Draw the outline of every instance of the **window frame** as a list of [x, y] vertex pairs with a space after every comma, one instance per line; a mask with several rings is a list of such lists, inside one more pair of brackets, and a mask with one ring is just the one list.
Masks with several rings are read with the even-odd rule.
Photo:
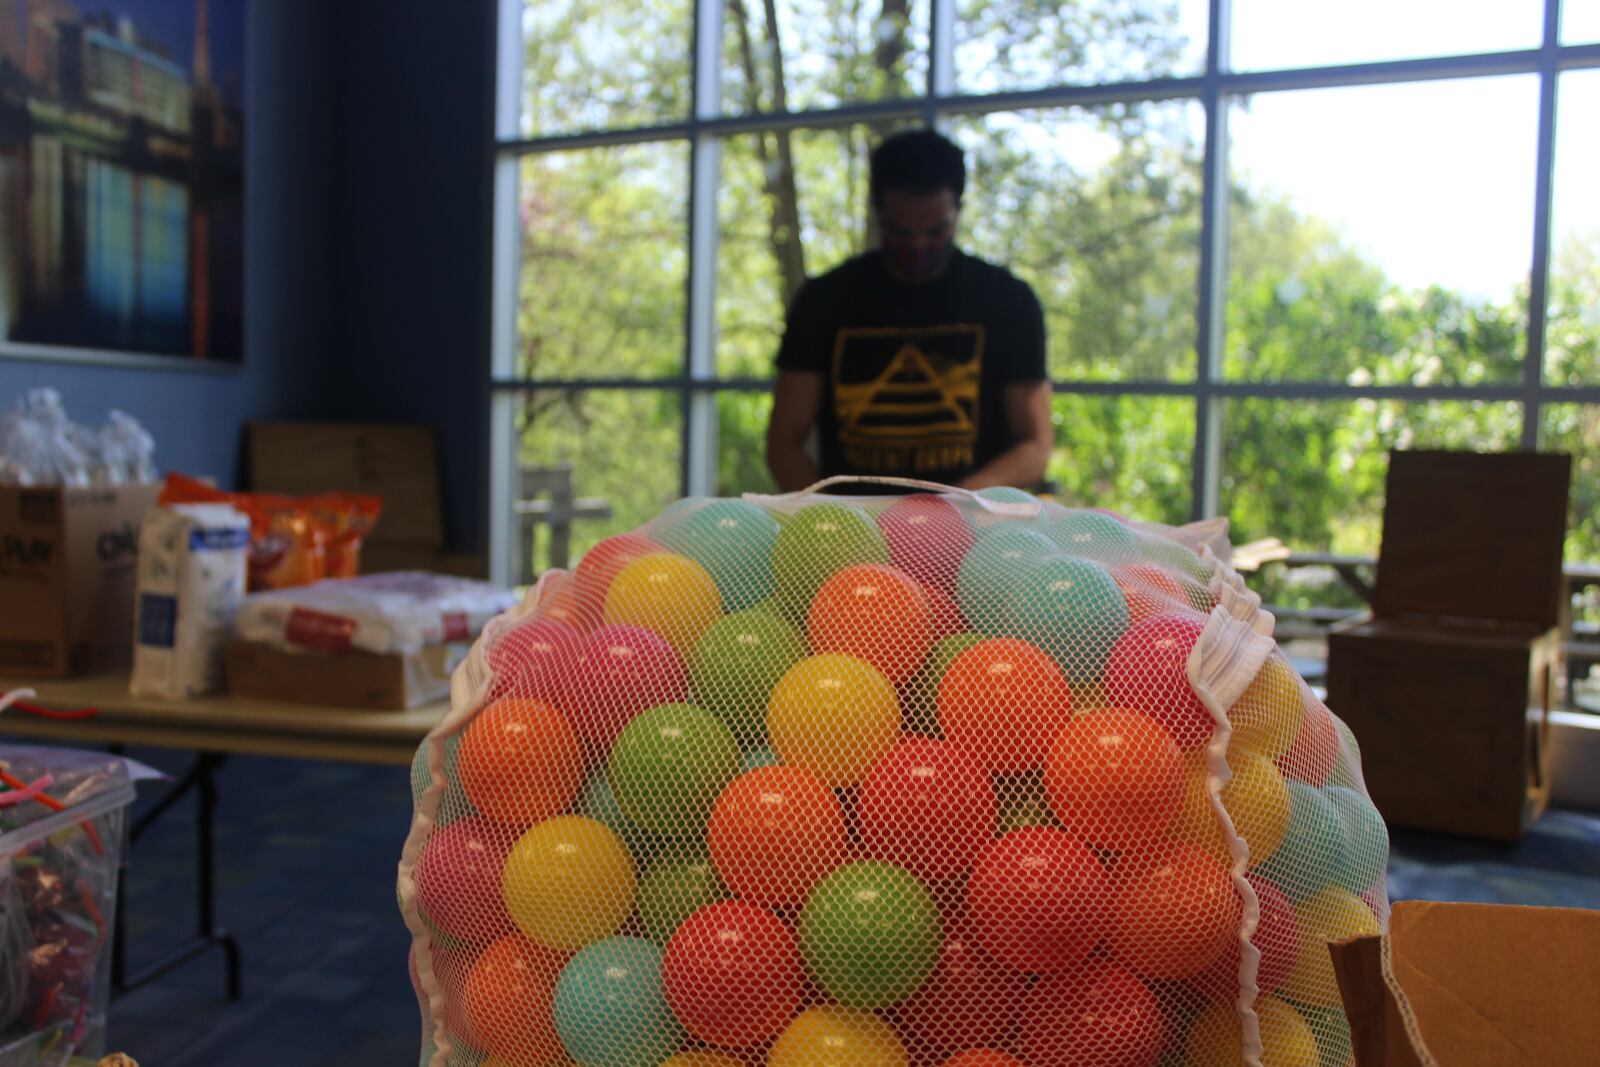
[[[930, 0], [928, 84], [922, 95], [808, 111], [723, 115], [720, 109], [722, 0], [693, 0], [692, 112], [679, 122], [527, 138], [520, 135], [523, 0], [497, 0], [496, 91], [492, 156], [489, 422], [491, 574], [500, 581], [511, 580], [512, 407], [517, 393], [532, 389], [674, 390], [683, 413], [679, 492], [707, 496], [717, 489], [717, 393], [770, 390], [771, 379], [717, 376], [715, 364], [716, 197], [722, 139], [730, 135], [783, 128], [820, 127], [870, 120], [912, 119], [937, 127], [950, 117], [1000, 111], [1183, 99], [1201, 103], [1205, 126], [1194, 377], [1185, 381], [1099, 381], [1052, 379], [1054, 393], [1187, 397], [1195, 406], [1190, 517], [1201, 519], [1217, 514], [1222, 467], [1223, 404], [1234, 397], [1295, 401], [1332, 399], [1513, 401], [1522, 404], [1521, 448], [1537, 448], [1546, 405], [1600, 403], [1600, 386], [1551, 386], [1544, 381], [1558, 77], [1568, 70], [1600, 68], [1600, 44], [1563, 45], [1560, 41], [1562, 0], [1544, 0], [1542, 44], [1527, 50], [1235, 73], [1228, 62], [1232, 0], [1208, 0], [1205, 66], [1198, 76], [974, 94], [955, 92], [954, 35], [957, 0]], [[1228, 117], [1231, 98], [1255, 93], [1537, 74], [1539, 95], [1527, 340], [1521, 382], [1474, 386], [1362, 386], [1339, 383], [1226, 381], [1222, 374], [1227, 246]], [[516, 209], [518, 162], [529, 154], [666, 140], [689, 143], [688, 269], [684, 355], [677, 375], [661, 379], [521, 378], [513, 374], [520, 232]]]

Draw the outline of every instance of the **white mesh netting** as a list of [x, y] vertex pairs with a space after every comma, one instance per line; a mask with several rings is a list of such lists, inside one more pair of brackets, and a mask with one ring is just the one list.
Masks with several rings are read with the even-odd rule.
[[1172, 529], [1040, 502], [1022, 492], [947, 492], [894, 497], [822, 496], [684, 500], [639, 530], [600, 542], [570, 574], [549, 573], [518, 608], [492, 622], [455, 678], [453, 710], [422, 747], [412, 774], [417, 809], [398, 875], [423, 1019], [423, 1063], [435, 1067], [726, 1067], [763, 1063], [779, 1067], [1234, 1067], [1338, 1067], [1354, 1061], [1326, 944], [1385, 927], [1387, 834], [1362, 785], [1355, 739], [1299, 678], [1272, 642], [1272, 621], [1229, 565], [1221, 523]]

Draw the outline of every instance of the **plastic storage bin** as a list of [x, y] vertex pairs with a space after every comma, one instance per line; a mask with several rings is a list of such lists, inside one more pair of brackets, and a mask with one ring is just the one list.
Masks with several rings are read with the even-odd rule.
[[127, 814], [136, 792], [127, 761], [104, 753], [0, 744], [0, 766], [9, 780], [0, 793], [0, 1067], [61, 1067], [77, 1055], [93, 1059], [102, 1055], [110, 987], [111, 948], [117, 881], [123, 857]]

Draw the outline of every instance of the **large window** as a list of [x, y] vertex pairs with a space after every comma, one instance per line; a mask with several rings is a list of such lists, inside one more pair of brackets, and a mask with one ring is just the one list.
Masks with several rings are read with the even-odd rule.
[[[1579, 456], [1569, 557], [1600, 558], [1600, 464], [1600, 207], [1589, 192], [1600, 178], [1600, 44], [1594, 0], [1088, 0], [502, 0], [495, 192], [493, 557], [501, 577], [514, 572], [513, 497], [552, 470], [570, 471], [574, 550], [645, 520], [677, 494], [771, 491], [762, 456], [772, 361], [797, 286], [874, 243], [866, 193], [870, 146], [896, 128], [933, 123], [966, 149], [970, 178], [960, 238], [968, 250], [1006, 265], [1034, 286], [1046, 310], [1057, 444], [1048, 472], [1062, 499], [1168, 522], [1226, 512], [1240, 539], [1273, 535], [1302, 550], [1373, 551], [1386, 447], [1563, 447]], [[551, 562], [546, 538], [535, 540], [535, 570]]]

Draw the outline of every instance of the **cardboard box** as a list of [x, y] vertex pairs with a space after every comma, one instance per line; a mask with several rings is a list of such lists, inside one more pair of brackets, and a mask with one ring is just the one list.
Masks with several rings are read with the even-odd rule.
[[159, 485], [129, 485], [83, 488], [0, 486], [0, 674], [16, 677], [64, 677], [126, 668], [131, 661], [135, 570], [139, 526], [146, 511], [156, 503]]
[[1390, 824], [1508, 841], [1518, 839], [1549, 803], [1548, 717], [1561, 669], [1559, 614], [1564, 587], [1561, 571], [1571, 460], [1567, 455], [1530, 453], [1391, 452], [1382, 535], [1371, 615], [1335, 627], [1328, 636], [1327, 704], [1351, 727], [1362, 749], [1364, 780], [1376, 806]]
[[1394, 905], [1388, 934], [1331, 946], [1334, 968], [1351, 1028], [1356, 1062], [1364, 1067], [1590, 1067], [1600, 1060], [1600, 912], [1571, 909], [1409, 901]]
[[429, 647], [412, 654], [353, 651], [338, 655], [306, 651], [291, 652], [268, 644], [234, 639], [227, 650], [228, 691], [233, 695], [268, 700], [376, 710], [399, 710], [449, 698], [450, 676], [470, 647], [463, 642]]

